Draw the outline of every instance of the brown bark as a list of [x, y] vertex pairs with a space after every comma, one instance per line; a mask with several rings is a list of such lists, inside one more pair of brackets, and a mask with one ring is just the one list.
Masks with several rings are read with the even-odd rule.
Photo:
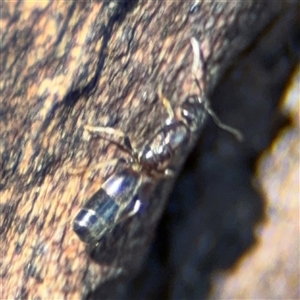
[[[199, 93], [192, 83], [191, 68], [193, 59], [190, 38], [195, 37], [200, 41], [209, 72], [200, 76], [207, 78], [207, 92], [212, 88], [220, 75], [236, 55], [250, 43], [258, 32], [275, 17], [281, 7], [279, 2], [270, 5], [255, 1], [216, 3], [209, 2], [196, 4], [189, 1], [68, 2], [26, 2], [3, 2], [1, 70], [1, 117], [0, 121], [1, 139], [1, 248], [2, 257], [1, 274], [2, 298], [62, 298], [77, 299], [83, 297], [110, 278], [132, 275], [139, 266], [150, 241], [157, 221], [163, 209], [168, 191], [165, 184], [160, 184], [151, 197], [146, 213], [140, 218], [135, 218], [119, 226], [113, 234], [91, 252], [73, 233], [71, 224], [75, 214], [100, 186], [102, 182], [114, 169], [94, 170], [97, 162], [123, 155], [119, 149], [102, 140], [86, 137], [82, 127], [86, 124], [116, 127], [129, 134], [140, 148], [150, 136], [152, 132], [162, 124], [166, 115], [164, 108], [157, 99], [157, 88], [162, 82], [165, 96], [175, 105], [179, 105], [188, 94]], [[85, 166], [84, 174], [70, 175], [68, 171], [79, 166]]]

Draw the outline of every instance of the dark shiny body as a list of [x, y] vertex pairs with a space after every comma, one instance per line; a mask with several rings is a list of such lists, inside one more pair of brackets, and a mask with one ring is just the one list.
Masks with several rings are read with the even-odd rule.
[[142, 183], [142, 174], [149, 178], [154, 178], [172, 176], [173, 172], [169, 169], [178, 151], [190, 145], [192, 133], [201, 129], [204, 123], [206, 115], [206, 111], [204, 107], [196, 96], [191, 96], [186, 99], [178, 109], [177, 119], [174, 117], [174, 113], [169, 111], [169, 118], [161, 128], [155, 133], [151, 139], [147, 141], [141, 151], [135, 150], [132, 146], [129, 138], [124, 134], [122, 143], [119, 142], [123, 133], [118, 132], [118, 139], [114, 139], [110, 136], [115, 129], [95, 128], [88, 127], [96, 132], [102, 137], [120, 145], [120, 148], [127, 152], [130, 156], [129, 160], [124, 159], [127, 168], [112, 175], [105, 181], [100, 190], [91, 197], [80, 211], [76, 217], [73, 224], [73, 230], [83, 242], [93, 245], [97, 243], [104, 234], [113, 229], [115, 225], [123, 221], [136, 214], [140, 208], [141, 200], [136, 200]]
[[83, 242], [90, 244], [96, 244], [105, 233], [113, 228], [116, 224], [129, 217], [134, 211], [134, 207], [137, 201], [135, 197], [137, 195], [140, 184], [141, 176], [136, 172], [130, 169], [125, 169], [112, 175], [105, 181], [100, 190], [95, 193], [87, 202], [74, 219], [73, 228], [74, 231]]
[[211, 116], [218, 126], [232, 133], [240, 140], [241, 134], [236, 130], [222, 123], [210, 107], [210, 103], [203, 92], [196, 74], [201, 62], [204, 74], [206, 66], [201, 48], [199, 42], [193, 37], [191, 43], [194, 54], [194, 60], [192, 68], [192, 72], [201, 95], [192, 95], [186, 98], [184, 102], [174, 111], [168, 99], [163, 96], [161, 84], [158, 90], [158, 96], [167, 110], [169, 116], [167, 120], [149, 140], [145, 142], [141, 150], [134, 149], [130, 140], [121, 130], [105, 127], [94, 127], [88, 125], [84, 127], [91, 132], [97, 133], [100, 137], [115, 143], [130, 156], [129, 159], [124, 158], [127, 169], [121, 172], [116, 172], [103, 184], [101, 188], [86, 204], [75, 218], [73, 228], [76, 233], [82, 241], [91, 244], [96, 244], [103, 235], [108, 231], [113, 229], [116, 224], [134, 215], [140, 210], [141, 204], [140, 200], [135, 200], [138, 194], [142, 184], [142, 174], [149, 179], [173, 176], [172, 166], [176, 157], [179, 157], [180, 151], [185, 148], [189, 149], [193, 143], [193, 139], [203, 126], [207, 115]]

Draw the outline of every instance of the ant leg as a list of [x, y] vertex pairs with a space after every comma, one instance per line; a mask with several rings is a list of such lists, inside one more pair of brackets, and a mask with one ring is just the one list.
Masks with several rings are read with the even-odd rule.
[[199, 103], [203, 102], [204, 106], [204, 107], [207, 112], [212, 118], [216, 125], [220, 128], [232, 134], [237, 140], [241, 142], [243, 140], [243, 136], [241, 132], [238, 130], [222, 122], [212, 109], [209, 101], [203, 92], [203, 90], [200, 84], [200, 80], [198, 79], [196, 74], [201, 62], [202, 66], [202, 71], [204, 74], [207, 70], [206, 69], [206, 65], [204, 59], [203, 53], [199, 45], [199, 43], [193, 36], [190, 41], [192, 46], [194, 55], [194, 59], [192, 67], [192, 73], [196, 84], [200, 92], [200, 96], [198, 97]]
[[120, 130], [109, 127], [93, 126], [89, 125], [85, 125], [84, 128], [85, 129], [90, 132], [98, 134], [100, 138], [102, 138], [116, 144], [117, 145], [124, 151], [132, 156], [134, 156], [137, 152], [135, 148], [133, 148], [132, 144], [129, 137], [122, 131]]
[[119, 221], [115, 223], [115, 225], [120, 223], [135, 215], [136, 215], [136, 214], [140, 209], [142, 205], [142, 203], [138, 198], [135, 202], [133, 207], [132, 210], [118, 220]]
[[173, 170], [169, 168], [165, 170], [160, 172], [161, 171], [155, 171], [151, 172], [152, 179], [153, 178], [154, 178], [158, 180], [161, 179], [166, 179], [174, 177], [175, 174]]
[[[117, 165], [120, 161], [121, 159], [117, 158], [119, 159], [113, 159], [98, 163], [97, 164], [93, 166], [93, 170], [98, 170], [103, 168]], [[67, 172], [68, 174], [73, 175], [79, 175], [85, 172], [88, 168], [88, 166], [82, 166], [74, 168], [69, 168]]]
[[166, 109], [169, 116], [168, 121], [166, 122], [174, 120], [174, 111], [171, 105], [169, 100], [163, 95], [162, 90], [162, 84], [160, 84], [158, 90], [158, 94], [159, 98]]
[[166, 169], [164, 173], [164, 177], [166, 178], [170, 178], [174, 177], [174, 171], [171, 169]]
[[100, 169], [106, 167], [110, 167], [115, 166], [119, 163], [124, 164], [128, 164], [126, 160], [122, 158], [115, 158], [117, 159], [113, 159], [106, 161], [98, 163], [93, 167], [96, 169]]

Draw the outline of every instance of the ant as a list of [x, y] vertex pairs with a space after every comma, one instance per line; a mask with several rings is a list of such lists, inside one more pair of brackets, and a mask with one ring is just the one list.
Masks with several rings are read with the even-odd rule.
[[[87, 124], [84, 128], [91, 133], [97, 134], [101, 138], [106, 139], [118, 145], [122, 150], [128, 154], [129, 158], [123, 159], [125, 166], [123, 170], [115, 172], [103, 183], [101, 187], [87, 202], [74, 219], [73, 229], [80, 239], [84, 242], [90, 244], [95, 244], [109, 231], [113, 229], [115, 225], [129, 218], [141, 210], [142, 203], [137, 196], [144, 180], [143, 175], [150, 179], [166, 178], [174, 176], [174, 172], [170, 167], [179, 151], [184, 146], [190, 143], [193, 135], [203, 127], [207, 114], [211, 115], [218, 126], [232, 133], [240, 140], [241, 134], [236, 130], [222, 123], [213, 112], [210, 107], [208, 101], [203, 95], [199, 96], [196, 95], [188, 96], [182, 104], [177, 108], [178, 114], [175, 113], [169, 102], [162, 92], [161, 85], [158, 90], [158, 96], [167, 110], [168, 116], [166, 121], [144, 145], [140, 150], [133, 147], [130, 138], [120, 130], [108, 127], [95, 127]], [[195, 74], [200, 62], [200, 55], [203, 60], [203, 56], [198, 43], [195, 38], [191, 38], [191, 42], [194, 54], [193, 74], [200, 91], [202, 90]]]

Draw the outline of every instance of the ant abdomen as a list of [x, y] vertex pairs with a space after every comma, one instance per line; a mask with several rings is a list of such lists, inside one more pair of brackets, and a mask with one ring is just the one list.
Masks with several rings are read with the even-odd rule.
[[74, 219], [73, 228], [74, 231], [83, 242], [90, 244], [96, 244], [103, 235], [117, 224], [127, 219], [139, 211], [140, 201], [135, 197], [138, 193], [141, 178], [139, 174], [130, 169], [126, 169], [115, 173], [106, 180], [102, 186], [87, 202]]

